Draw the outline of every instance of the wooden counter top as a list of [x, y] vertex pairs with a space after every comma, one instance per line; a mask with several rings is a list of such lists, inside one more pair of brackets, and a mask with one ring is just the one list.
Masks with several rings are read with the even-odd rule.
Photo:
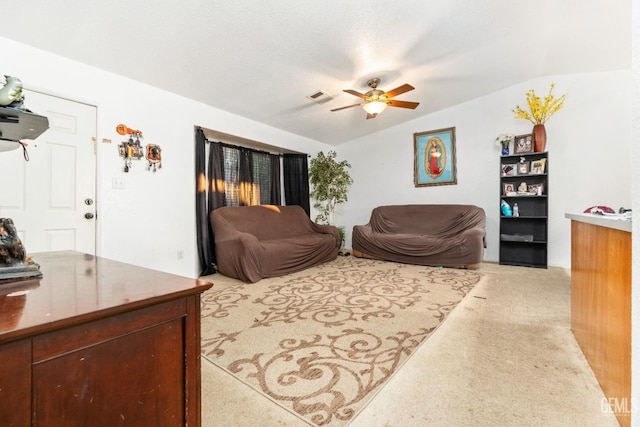
[[565, 213], [565, 218], [594, 225], [630, 232], [632, 231], [632, 223], [630, 220], [622, 219], [618, 216], [606, 216], [585, 213], [575, 214]]
[[27, 335], [31, 335], [55, 326], [68, 326], [85, 321], [89, 315], [92, 318], [103, 317], [187, 295], [203, 292], [211, 287], [211, 283], [152, 270], [94, 256], [71, 251], [29, 254], [40, 267], [43, 274], [41, 278], [12, 282], [0, 282], [0, 342], [16, 339]]

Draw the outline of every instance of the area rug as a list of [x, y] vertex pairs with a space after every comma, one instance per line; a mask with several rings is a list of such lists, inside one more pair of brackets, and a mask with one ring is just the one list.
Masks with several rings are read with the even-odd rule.
[[350, 257], [339, 257], [334, 261], [283, 277], [264, 279], [251, 285], [221, 275], [213, 276], [214, 286], [202, 295], [202, 356], [309, 423], [320, 426], [342, 426], [348, 424], [481, 279], [479, 271], [418, 266]]

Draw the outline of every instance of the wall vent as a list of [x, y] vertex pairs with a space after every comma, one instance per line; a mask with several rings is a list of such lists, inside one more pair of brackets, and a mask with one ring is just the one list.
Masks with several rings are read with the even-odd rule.
[[307, 96], [307, 98], [316, 103], [321, 104], [325, 103], [333, 99], [333, 98], [324, 91], [322, 90], [318, 90], [313, 93]]

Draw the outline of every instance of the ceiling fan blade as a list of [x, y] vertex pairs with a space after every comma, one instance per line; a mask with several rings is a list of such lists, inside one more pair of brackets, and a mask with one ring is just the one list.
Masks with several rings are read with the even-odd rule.
[[342, 90], [345, 92], [361, 98], [364, 99], [366, 99], [366, 95], [360, 93], [354, 90], [348, 89], [344, 89], [346, 90]]
[[331, 111], [337, 111], [341, 110], [358, 106], [362, 105], [360, 104], [354, 104], [352, 105], [346, 106], [330, 110]]
[[405, 84], [401, 86], [387, 92], [384, 94], [388, 97], [386, 98], [391, 98], [398, 95], [415, 89], [414, 87], [408, 84]]
[[387, 102], [388, 106], [396, 107], [405, 108], [415, 109], [419, 104], [418, 102], [403, 101], [397, 100], [391, 100]]
[[371, 119], [377, 117], [377, 114], [371, 114], [367, 113], [366, 119], [369, 120], [367, 119]]

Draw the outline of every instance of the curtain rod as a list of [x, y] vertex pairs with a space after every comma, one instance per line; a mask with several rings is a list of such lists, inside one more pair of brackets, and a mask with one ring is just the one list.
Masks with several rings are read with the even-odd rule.
[[235, 145], [228, 143], [220, 141], [211, 141], [207, 139], [205, 139], [207, 143], [215, 143], [219, 144], [224, 147], [232, 148], [237, 149], [243, 149], [250, 150], [254, 152], [265, 154], [272, 155], [282, 156], [282, 154], [274, 153], [249, 147], [242, 146], [238, 145]]
[[[266, 151], [244, 146], [236, 145], [228, 143], [221, 141], [212, 141], [206, 138], [205, 139], [206, 143], [215, 143], [219, 144], [224, 147], [234, 148], [239, 149], [247, 149], [256, 152], [271, 155], [275, 155], [281, 157], [285, 156], [283, 155], [285, 154], [277, 153], [273, 153]], [[311, 157], [311, 155], [307, 154], [306, 153], [307, 157]], [[298, 153], [301, 154], [305, 154], [303, 153]]]
[[[245, 146], [240, 145], [236, 145], [221, 141], [213, 141], [208, 139], [204, 134], [204, 131], [200, 126], [196, 127], [197, 131], [201, 132], [203, 137], [204, 137], [205, 143], [216, 143], [226, 147], [240, 149], [247, 149], [251, 150], [255, 152], [267, 154], [272, 155], [276, 155], [282, 158], [286, 154], [297, 154], [304, 155], [305, 153], [274, 153], [267, 151]], [[307, 157], [311, 157], [310, 153], [305, 155], [307, 155]]]

